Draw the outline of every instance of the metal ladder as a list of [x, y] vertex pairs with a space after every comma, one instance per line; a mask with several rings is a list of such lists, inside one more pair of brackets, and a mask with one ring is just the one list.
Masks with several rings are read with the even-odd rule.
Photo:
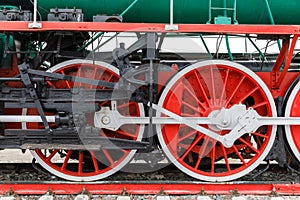
[[[233, 22], [233, 24], [238, 24], [238, 22], [236, 18], [236, 0], [233, 0], [233, 7], [228, 8], [227, 5], [227, 0], [223, 0], [223, 7], [213, 7], [212, 4], [212, 0], [209, 0], [209, 19], [207, 22], [207, 24], [211, 24], [212, 20], [212, 11], [223, 11], [223, 15], [218, 16], [214, 18], [214, 24], [230, 24]], [[233, 18], [233, 20], [231, 23], [231, 17], [228, 17], [228, 11], [230, 11], [234, 14], [232, 14]]]

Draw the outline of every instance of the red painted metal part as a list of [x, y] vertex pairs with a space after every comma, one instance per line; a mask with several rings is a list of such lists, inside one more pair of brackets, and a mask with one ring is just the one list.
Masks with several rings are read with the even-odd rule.
[[289, 67], [291, 63], [294, 51], [298, 38], [299, 35], [295, 35], [292, 40], [292, 41], [289, 51], [288, 56], [287, 54], [285, 65], [281, 73], [279, 78], [278, 79], [277, 84], [275, 86], [276, 88], [280, 86], [284, 79], [286, 74], [287, 74]]
[[285, 76], [284, 80], [280, 85], [280, 86], [276, 88], [272, 88], [272, 86], [274, 86], [274, 81], [270, 75], [270, 72], [256, 72], [256, 73], [265, 83], [268, 87], [269, 88], [271, 88], [270, 90], [274, 98], [276, 98], [280, 96], [283, 97], [286, 93], [287, 90], [294, 80], [299, 76], [299, 72], [288, 72]]
[[36, 29], [28, 28], [29, 22], [14, 22], [0, 21], [0, 31], [5, 32], [5, 31], [20, 32], [18, 31], [27, 32], [54, 31], [54, 30], [69, 31], [84, 31], [107, 32], [167, 32], [190, 33], [216, 33], [239, 34], [259, 34], [282, 35], [291, 35], [300, 33], [300, 25], [226, 25], [204, 24], [178, 24], [178, 30], [165, 30], [165, 24], [141, 23], [116, 23], [94, 22], [42, 22], [42, 28]]
[[267, 195], [274, 192], [280, 195], [300, 195], [300, 184], [245, 184], [231, 183], [227, 184], [221, 183], [217, 184], [193, 183], [169, 184], [149, 184], [145, 183], [141, 184], [111, 184], [107, 183], [103, 184], [71, 184], [66, 183], [62, 184], [50, 183], [39, 183], [35, 184], [0, 184], [0, 194], [4, 194], [10, 190], [14, 191], [17, 195], [41, 195], [46, 193], [50, 189], [54, 193], [58, 195], [78, 194], [85, 190], [91, 194], [96, 195], [119, 194], [123, 191], [124, 187], [129, 194], [157, 194], [163, 189], [168, 195], [186, 195], [199, 194], [202, 190], [207, 194], [220, 194], [225, 195], [230, 194], [233, 192], [238, 192], [239, 194], [252, 195]]
[[284, 61], [284, 60], [288, 54], [289, 47], [290, 41], [288, 39], [284, 39], [283, 41], [283, 45], [281, 50], [279, 54], [272, 70], [272, 74], [273, 72], [275, 76], [275, 73], [279, 73], [279, 71]]
[[[272, 88], [274, 89], [278, 89], [283, 82], [287, 73], [292, 60], [293, 55], [295, 47], [296, 44], [299, 36], [298, 34], [297, 34], [293, 36], [292, 42], [290, 46], [290, 39], [284, 39], [283, 42], [283, 46], [279, 54], [272, 70], [271, 77], [272, 75]], [[284, 67], [283, 66], [282, 72], [280, 72], [282, 66], [284, 62]]]

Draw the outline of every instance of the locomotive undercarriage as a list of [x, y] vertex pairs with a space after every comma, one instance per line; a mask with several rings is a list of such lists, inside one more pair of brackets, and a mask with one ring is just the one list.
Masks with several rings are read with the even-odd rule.
[[[0, 75], [1, 89], [0, 95], [1, 109], [0, 121], [1, 125], [0, 148], [6, 149], [11, 148], [30, 149], [38, 162], [45, 168], [60, 177], [77, 181], [88, 181], [104, 178], [118, 171], [138, 153], [147, 154], [161, 149], [168, 159], [180, 169], [195, 178], [208, 181], [226, 181], [238, 178], [248, 173], [263, 161], [276, 159], [282, 165], [286, 165], [287, 161], [282, 154], [271, 151], [272, 147], [282, 151], [286, 148], [282, 142], [282, 124], [291, 134], [287, 137], [290, 142], [298, 128], [293, 126], [300, 123], [300, 115], [290, 111], [297, 108], [299, 84], [295, 81], [294, 86], [284, 101], [285, 109], [280, 107], [278, 102], [273, 100], [279, 96], [272, 94], [264, 78], [266, 73], [260, 71], [256, 73], [241, 64], [222, 60], [188, 61], [161, 64], [160, 47], [165, 35], [155, 33], [137, 34], [139, 39], [127, 48], [122, 44], [112, 51], [111, 57], [106, 57], [105, 62], [96, 60], [99, 56], [95, 51], [87, 52], [71, 51], [89, 37], [86, 33], [53, 32], [45, 34], [26, 34], [13, 37], [18, 39], [26, 36], [22, 41], [36, 39], [45, 43], [47, 47], [41, 47], [42, 42], [29, 51], [24, 47], [29, 46], [21, 43], [21, 49], [17, 51], [8, 49], [5, 53], [15, 55], [20, 53], [19, 63], [12, 66], [10, 70], [15, 72], [14, 76]], [[290, 73], [289, 83], [299, 75], [297, 71]], [[59, 155], [63, 160], [60, 164], [50, 160]], [[75, 168], [69, 166], [72, 159], [79, 163]], [[264, 65], [276, 65], [276, 63], [262, 63], [260, 69]], [[35, 56], [31, 59], [28, 54], [36, 52]], [[135, 55], [138, 59], [138, 64], [132, 60]], [[277, 128], [281, 131], [276, 136]], [[290, 39], [284, 37], [284, 42]], [[107, 64], [107, 59], [113, 64]], [[299, 66], [294, 63], [295, 69]]]

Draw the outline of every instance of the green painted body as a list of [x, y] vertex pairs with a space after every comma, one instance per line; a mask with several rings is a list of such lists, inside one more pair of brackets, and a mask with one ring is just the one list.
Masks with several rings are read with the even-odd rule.
[[[228, 23], [228, 17], [231, 18], [231, 23], [235, 23], [233, 15], [236, 14], [236, 19], [239, 24], [291, 24], [300, 25], [300, 0], [221, 0], [174, 0], [174, 23], [196, 24], [215, 23], [215, 17], [221, 16], [216, 20], [221, 23]], [[123, 14], [123, 22], [148, 23], [169, 23], [170, 15], [170, 0], [38, 0], [38, 8], [44, 22], [47, 20], [47, 14], [51, 8], [77, 8], [83, 10], [85, 17], [85, 21], [92, 21], [93, 16], [98, 14], [115, 15]], [[23, 9], [32, 9], [32, 3], [28, 0], [2, 0], [2, 7], [13, 6], [21, 7]], [[6, 39], [4, 34], [0, 34], [0, 60], [0, 64], [4, 65], [10, 58], [3, 58], [3, 47]], [[236, 1], [236, 10], [224, 10], [223, 8], [232, 9]], [[215, 10], [210, 7], [217, 7], [222, 9]], [[82, 45], [81, 50], [86, 47]], [[211, 11], [211, 20], [209, 14]]]
[[[109, 15], [120, 14], [135, 0], [64, 0], [39, 0], [39, 10], [46, 20], [46, 14], [45, 10], [49, 10], [51, 8], [74, 8], [74, 7], [83, 9], [84, 14], [87, 21], [91, 21], [93, 15], [100, 14], [105, 14]], [[137, 22], [160, 23], [169, 23], [169, 0], [139, 0], [124, 16], [124, 22]], [[174, 0], [174, 23], [191, 23], [202, 24], [207, 23], [209, 16], [209, 0]], [[236, 10], [237, 20], [239, 24], [271, 24], [271, 19], [267, 7], [266, 0], [237, 0], [237, 6]], [[300, 24], [300, 0], [268, 0], [269, 6], [274, 19], [275, 24]], [[224, 0], [212, 0], [212, 7], [224, 7]], [[219, 15], [223, 15], [224, 12], [219, 10], [214, 10], [212, 13], [212, 18]], [[232, 9], [234, 0], [227, 0], [227, 7]], [[232, 18], [233, 12], [227, 10], [228, 16]]]
[[[4, 48], [7, 42], [7, 36], [4, 34], [0, 34], [0, 67], [3, 68], [10, 68], [11, 66], [12, 58], [12, 54], [4, 54]], [[10, 36], [8, 42], [8, 50], [14, 50], [14, 41], [12, 36]]]

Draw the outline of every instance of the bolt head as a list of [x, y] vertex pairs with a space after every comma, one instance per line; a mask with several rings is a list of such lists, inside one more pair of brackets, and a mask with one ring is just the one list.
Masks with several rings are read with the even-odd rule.
[[109, 124], [110, 122], [111, 121], [109, 116], [103, 116], [101, 120], [101, 122], [105, 125]]
[[223, 125], [227, 125], [228, 123], [228, 121], [224, 119], [222, 122]]

